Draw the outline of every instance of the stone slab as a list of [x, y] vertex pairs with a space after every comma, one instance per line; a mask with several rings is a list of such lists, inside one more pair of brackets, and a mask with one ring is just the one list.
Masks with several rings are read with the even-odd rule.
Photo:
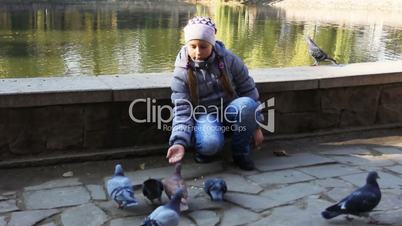
[[7, 222], [6, 223], [5, 217], [0, 216], [0, 226], [6, 226]]
[[31, 191], [27, 191], [23, 193], [23, 198], [27, 209], [43, 209], [63, 207], [78, 205], [88, 202], [90, 200], [90, 196], [87, 190], [82, 186], [73, 186], [71, 187], [66, 187], [51, 189], [39, 190]]
[[46, 182], [45, 183], [33, 186], [29, 186], [24, 188], [25, 191], [41, 190], [46, 189], [52, 189], [61, 187], [65, 187], [82, 185], [78, 178], [68, 178], [66, 179], [59, 179]]
[[300, 182], [307, 181], [315, 179], [315, 178], [302, 172], [290, 169], [291, 170], [284, 170], [271, 172], [267, 172], [250, 176], [247, 178], [253, 181], [262, 186], [272, 185], [279, 184], [295, 183]]
[[108, 219], [108, 216], [99, 208], [90, 202], [89, 204], [85, 204], [80, 206], [71, 208], [64, 211], [61, 215], [61, 221], [63, 224], [63, 226], [100, 226], [105, 223]]
[[170, 91], [171, 75], [171, 71], [166, 73], [153, 73], [135, 74], [112, 76], [114, 75], [100, 76], [98, 77], [101, 81], [113, 90], [113, 100], [118, 101], [131, 101], [135, 98], [146, 98], [144, 97], [162, 98], [170, 95], [171, 89]]
[[383, 212], [372, 213], [372, 217], [378, 221], [378, 225], [394, 225], [396, 226], [401, 225], [402, 219], [402, 210], [400, 209], [396, 210]]
[[2, 195], [4, 196], [11, 197], [15, 198], [16, 196], [16, 192], [14, 191], [7, 191], [9, 192], [4, 192]]
[[355, 190], [358, 188], [354, 187], [337, 187], [330, 190], [326, 193], [324, 194], [327, 196], [331, 199], [333, 200], [333, 204], [334, 204], [339, 201], [346, 197], [346, 196], [350, 194]]
[[259, 160], [255, 160], [255, 164], [257, 169], [261, 171], [268, 171], [294, 168], [307, 166], [323, 164], [334, 163], [335, 161], [328, 158], [313, 154], [309, 153], [299, 153], [297, 154], [293, 154], [288, 157], [280, 157], [282, 158], [274, 157], [266, 158]]
[[40, 226], [58, 226], [54, 223], [53, 222], [49, 223], [42, 225]]
[[345, 188], [349, 188], [354, 187], [353, 185], [349, 183], [345, 183], [345, 181], [335, 178], [323, 178], [325, 179], [321, 179], [313, 181], [312, 184], [322, 187], [327, 188], [338, 188], [336, 187]]
[[315, 177], [320, 178], [337, 177], [347, 175], [359, 173], [363, 172], [357, 168], [353, 168], [349, 166], [346, 166], [338, 164], [331, 164], [333, 165], [317, 166], [301, 168], [300, 171], [304, 172], [306, 174], [311, 175]]
[[402, 166], [400, 165], [396, 165], [398, 166], [387, 167], [385, 168], [397, 174], [402, 175]]
[[[402, 187], [402, 178], [388, 173], [382, 172], [378, 172], [379, 177], [381, 178], [377, 180], [377, 181], [381, 189], [382, 188], [391, 188]], [[340, 178], [351, 183], [358, 187], [363, 186], [366, 182], [366, 178], [368, 173], [366, 172], [367, 173], [363, 173], [346, 176]]]
[[246, 180], [245, 178], [239, 175], [224, 173], [222, 174], [214, 174], [194, 180], [191, 180], [186, 184], [196, 186], [202, 188], [204, 187], [204, 182], [209, 179], [214, 178], [218, 178], [223, 179], [226, 183], [228, 191], [236, 192], [240, 192], [252, 194], [256, 194], [262, 191], [263, 189], [262, 187], [255, 183], [251, 181]]
[[372, 154], [370, 150], [365, 147], [361, 146], [350, 146], [342, 147], [344, 146], [337, 147], [335, 146], [332, 150], [320, 152], [320, 154], [329, 155], [367, 155], [371, 155]]
[[130, 208], [123, 209], [119, 209], [116, 203], [112, 200], [107, 201], [105, 202], [101, 202], [97, 203], [98, 206], [110, 216], [113, 218], [121, 218], [134, 216], [143, 215], [147, 215], [152, 212], [155, 207], [155, 206], [149, 204], [145, 199], [146, 198], [141, 198], [141, 200], [138, 196], [138, 205], [130, 207]]
[[385, 154], [402, 154], [402, 150], [398, 148], [390, 147], [373, 147], [372, 149], [380, 153]]
[[383, 154], [382, 157], [386, 159], [388, 159], [398, 164], [402, 164], [402, 154], [398, 154], [400, 153], [396, 154]]
[[177, 226], [196, 226], [196, 224], [195, 224], [187, 217], [182, 215], [180, 219], [179, 225]]
[[207, 210], [203, 210], [199, 211], [196, 211], [189, 213], [189, 217], [195, 222], [197, 226], [215, 226], [220, 221], [220, 217], [219, 216], [216, 212]]
[[4, 196], [0, 196], [0, 201], [8, 200], [10, 198], [8, 198]]
[[314, 185], [315, 184], [309, 183], [298, 183], [292, 185], [272, 190], [267, 190], [261, 193], [260, 196], [262, 196], [267, 197], [280, 203], [281, 204], [285, 204], [292, 201], [311, 195], [320, 193], [326, 191], [326, 189], [322, 187]]
[[[354, 155], [352, 156], [336, 156], [330, 157], [340, 163], [348, 165], [357, 166], [391, 166], [395, 164], [396, 163], [390, 160], [385, 156], [381, 156], [363, 155]], [[402, 158], [402, 153], [401, 156]]]
[[87, 189], [88, 189], [93, 200], [107, 200], [107, 197], [105, 191], [101, 185], [86, 185]]
[[381, 167], [372, 166], [368, 166], [362, 165], [363, 166], [358, 166], [359, 169], [365, 172], [375, 171], [380, 172], [384, 169]]
[[248, 224], [257, 220], [260, 218], [259, 215], [251, 211], [238, 207], [232, 206], [232, 207], [225, 209], [224, 215], [221, 221], [220, 226], [224, 226], [243, 225]]
[[42, 106], [46, 105], [69, 104], [103, 102], [108, 102], [112, 101], [112, 90], [98, 78], [93, 76], [81, 76], [77, 77], [63, 77], [41, 78], [0, 79], [0, 86], [5, 88], [0, 91], [0, 106], [3, 107]]
[[230, 192], [225, 195], [224, 199], [231, 202], [244, 208], [249, 209], [255, 212], [261, 212], [276, 206], [278, 206], [282, 203], [269, 197], [260, 196], [256, 195], [245, 194], [239, 193]]
[[60, 212], [57, 210], [52, 209], [50, 210], [37, 210], [29, 211], [13, 212], [11, 215], [10, 220], [8, 224], [8, 226], [32, 226], [46, 218], [47, 218], [56, 214]]
[[375, 209], [376, 210], [385, 211], [398, 209], [402, 209], [402, 196], [399, 194], [390, 193], [385, 191], [385, 189], [383, 189], [382, 192], [381, 200], [379, 204]]
[[199, 197], [197, 197], [190, 200], [189, 205], [189, 210], [194, 211], [200, 210], [204, 210], [209, 209], [207, 210], [216, 209], [223, 209], [228, 208], [228, 206], [226, 202], [215, 202], [211, 201], [209, 197], [203, 196]]
[[283, 207], [275, 208], [272, 212], [272, 214], [267, 217], [265, 217], [258, 221], [250, 224], [248, 225], [252, 226], [265, 226], [269, 225], [294, 226], [298, 225], [299, 226], [304, 226], [311, 225], [311, 222], [308, 216], [305, 212], [294, 206], [285, 206], [287, 207]]
[[[166, 166], [168, 167], [163, 167], [144, 170], [134, 171], [129, 171], [124, 174], [132, 180], [134, 186], [138, 186], [142, 184], [146, 180], [150, 178], [162, 179], [171, 175], [174, 171], [174, 166]], [[205, 164], [184, 164], [182, 167], [182, 174], [183, 178], [187, 179], [194, 178], [207, 175], [213, 173], [215, 173], [223, 171], [223, 166], [221, 161]], [[106, 182], [111, 177], [107, 177], [103, 180]]]
[[18, 210], [19, 210], [19, 209], [16, 204], [16, 200], [14, 199], [10, 199], [8, 200], [0, 201], [0, 213], [4, 213], [13, 211]]
[[141, 225], [146, 217], [147, 216], [135, 216], [137, 217], [132, 217], [120, 218], [114, 219], [110, 221], [110, 225], [108, 226], [119, 226], [136, 225]]
[[320, 195], [313, 195], [304, 199], [303, 202], [302, 209], [310, 214], [310, 216], [312, 216], [323, 219], [322, 218], [321, 215], [321, 211], [331, 205], [332, 205], [332, 203], [326, 200], [319, 198], [322, 196]]

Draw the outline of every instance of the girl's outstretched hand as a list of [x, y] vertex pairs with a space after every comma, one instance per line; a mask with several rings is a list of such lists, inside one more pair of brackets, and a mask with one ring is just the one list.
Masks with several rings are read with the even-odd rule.
[[185, 150], [184, 146], [183, 146], [179, 144], [173, 144], [168, 150], [166, 157], [168, 160], [170, 164], [174, 164], [180, 161], [181, 161], [184, 156]]
[[254, 146], [257, 147], [261, 145], [264, 139], [264, 136], [260, 128], [257, 128], [254, 133]]

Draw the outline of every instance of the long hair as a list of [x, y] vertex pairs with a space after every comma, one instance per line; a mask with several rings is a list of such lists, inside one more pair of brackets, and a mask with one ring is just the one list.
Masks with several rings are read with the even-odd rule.
[[[217, 55], [218, 65], [218, 66], [220, 73], [219, 79], [225, 91], [230, 97], [234, 97], [235, 96], [235, 92], [232, 86], [232, 84], [229, 80], [229, 78], [224, 67], [223, 58], [222, 60], [221, 56]], [[197, 80], [195, 76], [194, 77], [194, 72], [193, 68], [189, 65], [187, 67], [188, 74], [187, 72], [188, 78], [188, 84], [190, 96], [193, 103], [193, 104], [197, 105], [199, 101], [198, 91]]]

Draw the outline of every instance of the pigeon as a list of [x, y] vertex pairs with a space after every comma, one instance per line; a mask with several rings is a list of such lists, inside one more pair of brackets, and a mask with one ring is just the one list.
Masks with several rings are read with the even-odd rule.
[[145, 197], [147, 197], [153, 204], [154, 199], [158, 199], [160, 203], [161, 201], [161, 197], [163, 189], [164, 190], [162, 182], [159, 180], [151, 178], [150, 178], [142, 183], [142, 191]]
[[130, 179], [124, 175], [123, 169], [120, 163], [115, 166], [115, 171], [113, 177], [107, 181], [107, 191], [110, 197], [117, 203], [119, 208], [121, 208], [130, 207], [139, 204], [134, 196], [134, 192], [132, 187], [132, 183]]
[[327, 61], [331, 61], [333, 64], [337, 64], [336, 60], [332, 58], [327, 54], [319, 47], [318, 47], [310, 37], [307, 37], [305, 38], [308, 46], [308, 50], [309, 54], [313, 57], [314, 61], [313, 67], [314, 66], [318, 65], [319, 62], [329, 60]]
[[223, 196], [225, 192], [226, 194], [227, 188], [225, 181], [222, 179], [215, 178], [213, 179], [209, 179], [204, 182], [204, 188], [205, 192], [209, 195], [212, 201], [223, 201]]
[[187, 187], [184, 180], [181, 175], [181, 164], [180, 162], [175, 164], [175, 172], [169, 177], [164, 179], [162, 182], [164, 186], [165, 192], [169, 199], [171, 199], [177, 188], [179, 188], [183, 189], [183, 195], [181, 200], [180, 211], [184, 211], [189, 209], [188, 204], [188, 194]]
[[141, 226], [176, 226], [179, 224], [180, 216], [180, 204], [183, 194], [183, 189], [179, 188], [178, 188], [170, 201], [166, 204], [157, 208], [146, 218]]
[[[366, 184], [362, 187], [356, 190], [336, 204], [329, 207], [324, 211], [320, 214], [326, 219], [330, 219], [342, 214], [349, 214], [357, 216], [364, 216], [368, 217], [368, 213], [376, 207], [379, 203], [381, 199], [381, 192], [377, 180], [378, 176], [377, 172], [373, 171], [368, 174], [366, 181]], [[352, 218], [346, 217], [349, 221]]]

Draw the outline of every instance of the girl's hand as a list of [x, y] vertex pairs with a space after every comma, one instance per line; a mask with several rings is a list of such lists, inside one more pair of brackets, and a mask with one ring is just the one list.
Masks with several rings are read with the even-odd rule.
[[257, 128], [254, 133], [254, 146], [257, 147], [261, 145], [264, 139], [264, 136], [260, 128]]
[[166, 157], [168, 160], [170, 164], [174, 164], [182, 160], [184, 156], [185, 150], [184, 146], [183, 146], [179, 144], [173, 144], [168, 150]]

